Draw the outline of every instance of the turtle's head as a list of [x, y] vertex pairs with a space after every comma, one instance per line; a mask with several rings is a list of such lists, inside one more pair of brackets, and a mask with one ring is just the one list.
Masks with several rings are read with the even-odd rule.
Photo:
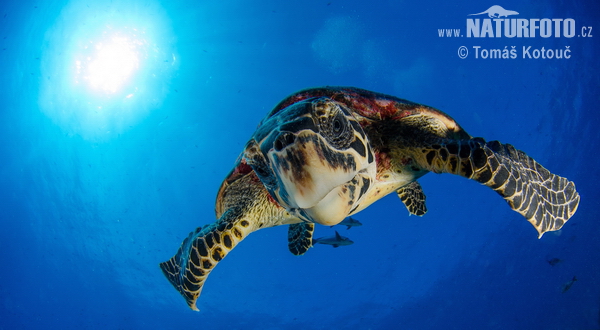
[[329, 225], [337, 224], [355, 209], [370, 188], [375, 177], [376, 167], [371, 146], [365, 133], [350, 111], [342, 104], [325, 97], [304, 100], [293, 104], [278, 112], [273, 116], [265, 119], [246, 148], [245, 157], [276, 201], [291, 212], [304, 220]]

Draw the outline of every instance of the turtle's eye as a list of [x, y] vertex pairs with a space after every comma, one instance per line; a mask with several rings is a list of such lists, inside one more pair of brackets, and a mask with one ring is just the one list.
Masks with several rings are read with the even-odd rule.
[[321, 126], [321, 133], [326, 140], [336, 149], [345, 149], [349, 147], [354, 137], [353, 131], [349, 121], [341, 111], [335, 111], [329, 114], [329, 116], [325, 117]]
[[339, 118], [340, 116], [340, 114], [333, 119], [332, 126], [333, 132], [334, 134], [338, 134], [343, 131], [344, 125], [342, 119], [344, 118]]
[[325, 98], [314, 100], [314, 110], [313, 114], [318, 130], [317, 132], [324, 137], [327, 142], [330, 146], [339, 150], [343, 150], [348, 148], [354, 140], [354, 130], [347, 116], [348, 112], [337, 103]]

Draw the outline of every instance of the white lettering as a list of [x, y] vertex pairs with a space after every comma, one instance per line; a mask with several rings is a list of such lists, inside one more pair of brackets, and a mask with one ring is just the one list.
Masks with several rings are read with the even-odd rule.
[[528, 36], [529, 35], [528, 30], [528, 25], [529, 23], [527, 19], [517, 19], [517, 37], [520, 38], [524, 36]]
[[502, 22], [506, 20], [502, 19], [494, 19], [495, 25], [495, 36], [496, 38], [500, 38], [501, 36], [502, 26]]
[[523, 58], [531, 58], [531, 55], [530, 55], [529, 51], [531, 47], [532, 46], [530, 46], [526, 48], [525, 47], [524, 45], [523, 47]]
[[481, 32], [480, 36], [482, 37], [486, 37], [486, 36], [490, 37], [494, 37], [494, 33], [490, 19], [484, 19], [483, 22], [482, 29], [481, 27]]
[[535, 38], [536, 30], [540, 29], [537, 23], [539, 22], [539, 19], [530, 19], [529, 22], [530, 30], [529, 37], [534, 38]]
[[575, 33], [575, 22], [573, 19], [569, 18], [567, 19], [565, 19], [563, 23], [563, 32], [565, 37], [570, 38], [574, 37]]
[[[575, 20], [571, 18], [564, 19], [560, 18], [541, 18], [532, 18], [528, 19], [522, 18], [515, 18], [473, 19], [469, 18], [466, 23], [467, 27], [467, 37], [484, 38], [499, 38], [503, 36], [509, 38], [535, 38], [539, 31], [539, 35], [543, 38], [548, 38], [553, 35], [557, 38], [562, 37], [571, 38], [575, 36], [576, 26]], [[449, 38], [453, 33], [456, 38], [459, 29], [451, 30], [449, 29], [445, 31], [445, 35]], [[588, 33], [585, 27], [582, 27], [582, 37], [591, 36], [591, 31], [591, 27], [587, 27], [590, 32]], [[443, 30], [439, 29], [438, 33], [441, 37], [444, 33]]]
[[516, 36], [516, 32], [517, 28], [516, 29], [517, 24], [515, 19], [507, 19], [505, 20], [504, 29], [504, 35], [507, 37], [512, 38]]
[[477, 38], [479, 37], [479, 26], [480, 20], [478, 19], [467, 19], [467, 37], [470, 38], [471, 36], [472, 35]]
[[547, 38], [551, 36], [552, 34], [552, 21], [549, 19], [545, 18], [540, 21], [540, 36], [544, 38]]
[[559, 23], [563, 20], [561, 19], [555, 19], [557, 18], [551, 20], [554, 22], [555, 32], [555, 37], [558, 38], [559, 38], [561, 33], [560, 32], [560, 25]]
[[545, 59], [554, 59], [552, 58], [560, 59], [564, 58], [569, 59], [571, 56], [570, 46], [565, 46], [566, 49], [546, 49], [543, 47], [540, 49], [531, 49], [531, 45], [527, 47], [523, 46], [523, 58], [531, 59], [532, 58], [536, 59], [540, 58]]

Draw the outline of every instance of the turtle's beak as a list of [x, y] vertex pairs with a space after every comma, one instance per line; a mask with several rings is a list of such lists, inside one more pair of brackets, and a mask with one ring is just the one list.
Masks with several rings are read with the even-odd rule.
[[362, 198], [365, 188], [367, 191], [371, 184], [370, 177], [374, 177], [375, 163], [370, 164], [361, 157], [353, 154], [352, 150], [337, 151], [323, 142], [320, 136], [311, 131], [303, 131], [298, 134], [284, 133], [277, 137], [274, 144], [274, 150], [268, 154], [270, 164], [278, 180], [280, 199], [284, 201], [289, 209], [303, 209], [309, 221], [320, 223], [326, 225], [333, 225], [342, 221]]
[[357, 174], [353, 179], [348, 182], [334, 188], [315, 205], [309, 208], [303, 210], [306, 217], [315, 222], [328, 226], [335, 225], [339, 223], [356, 208], [358, 207], [360, 202], [372, 184], [371, 177], [368, 173], [367, 168]]

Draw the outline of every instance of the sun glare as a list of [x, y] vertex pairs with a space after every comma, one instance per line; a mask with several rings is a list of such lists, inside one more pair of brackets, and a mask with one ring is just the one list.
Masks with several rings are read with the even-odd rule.
[[120, 38], [116, 37], [108, 44], [99, 43], [95, 46], [96, 50], [95, 58], [89, 58], [88, 70], [84, 77], [88, 82], [92, 88], [102, 90], [108, 92], [115, 93], [139, 67], [139, 59], [135, 51], [134, 44], [130, 42], [125, 38]]
[[75, 84], [85, 83], [90, 88], [94, 91], [109, 94], [117, 93], [123, 86], [130, 82], [132, 77], [140, 68], [147, 43], [144, 38], [139, 38], [137, 31], [133, 30], [130, 36], [123, 36], [116, 32], [111, 32], [112, 36], [106, 36], [111, 31], [105, 31], [102, 38], [98, 41], [89, 40], [75, 59]]
[[63, 9], [60, 15], [46, 33], [44, 50], [40, 60], [43, 79], [40, 83], [39, 101], [40, 109], [70, 134], [78, 134], [87, 139], [102, 140], [109, 139], [131, 128], [152, 110], [158, 108], [168, 94], [169, 81], [178, 67], [175, 50], [173, 33], [168, 17], [157, 0], [102, 0], [92, 3], [82, 0], [71, 0]]

